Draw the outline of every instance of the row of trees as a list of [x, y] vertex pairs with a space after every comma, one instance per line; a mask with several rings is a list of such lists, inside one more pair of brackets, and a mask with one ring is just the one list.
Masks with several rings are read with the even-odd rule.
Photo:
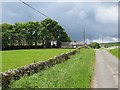
[[29, 21], [31, 22], [22, 23], [18, 22], [14, 24], [11, 25], [11, 24], [4, 23], [0, 25], [1, 28], [2, 26], [2, 45], [3, 47], [10, 46], [33, 46], [37, 47], [39, 44], [39, 46], [42, 45], [44, 47], [51, 47], [51, 41], [55, 41], [57, 42], [57, 46], [61, 46], [61, 42], [67, 42], [71, 41], [70, 38], [63, 28], [55, 21], [49, 18], [44, 19], [43, 21], [39, 22], [33, 22]]

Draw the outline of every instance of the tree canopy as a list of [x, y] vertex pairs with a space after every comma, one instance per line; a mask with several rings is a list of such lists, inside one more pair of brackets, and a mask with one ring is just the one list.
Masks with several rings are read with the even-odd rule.
[[100, 48], [101, 47], [99, 43], [95, 42], [93, 42], [89, 44], [90, 47], [96, 49]]
[[61, 47], [61, 42], [67, 42], [71, 41], [69, 36], [68, 35], [65, 31], [64, 28], [55, 21], [49, 18], [48, 18], [44, 19], [44, 20], [40, 22], [36, 22], [30, 21], [25, 23], [17, 22], [13, 24], [9, 24], [5, 23], [1, 24], [0, 27], [2, 27], [2, 45], [3, 47], [10, 46], [36, 46], [41, 45], [46, 48], [47, 47], [51, 47], [51, 41], [55, 41], [57, 42], [57, 46]]

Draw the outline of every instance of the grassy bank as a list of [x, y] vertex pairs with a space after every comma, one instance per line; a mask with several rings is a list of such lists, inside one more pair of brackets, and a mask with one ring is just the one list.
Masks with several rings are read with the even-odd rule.
[[120, 61], [120, 54], [119, 56], [120, 48], [116, 48], [114, 49], [109, 50], [110, 54], [111, 53], [118, 58], [119, 58]]
[[0, 72], [2, 72], [2, 52], [0, 52]]
[[69, 60], [64, 63], [56, 65], [46, 70], [41, 71], [36, 74], [34, 74], [31, 76], [22, 77], [21, 79], [17, 81], [13, 81], [10, 87], [13, 88], [88, 88], [90, 86], [91, 78], [93, 70], [92, 67], [93, 67], [94, 59], [94, 51], [91, 49], [81, 49], [76, 55], [72, 56], [71, 57]]
[[18, 67], [33, 63], [34, 61], [36, 62], [46, 60], [56, 55], [58, 55], [62, 53], [64, 53], [71, 50], [72, 49], [38, 49], [36, 50], [33, 49], [29, 50], [15, 50], [5, 51], [1, 51], [2, 53], [2, 70], [3, 72], [9, 69], [14, 69]]

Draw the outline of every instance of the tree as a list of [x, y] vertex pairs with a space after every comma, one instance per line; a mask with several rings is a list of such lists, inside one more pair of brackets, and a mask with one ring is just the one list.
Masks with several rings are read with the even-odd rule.
[[44, 19], [46, 20], [41, 21], [41, 31], [42, 29], [41, 33], [42, 39], [42, 44], [44, 48], [49, 47], [51, 47], [50, 42], [51, 41], [55, 40], [54, 39], [53, 33], [53, 29], [57, 22], [54, 21], [48, 18]]
[[71, 40], [67, 33], [65, 31], [63, 27], [62, 29], [62, 25], [61, 27], [58, 23], [55, 27], [55, 31], [54, 32], [55, 38], [57, 41], [58, 46], [61, 47], [61, 42], [70, 42]]
[[[13, 33], [16, 40], [15, 39], [16, 42], [16, 46], [18, 43], [18, 46], [21, 46], [22, 45], [23, 33], [22, 32], [23, 28], [23, 24], [18, 22], [16, 22], [13, 26], [12, 30], [13, 30], [12, 34]], [[12, 37], [13, 37], [13, 36], [12, 35]]]
[[89, 47], [96, 49], [100, 48], [100, 44], [96, 42], [93, 42], [87, 46], [91, 46]]
[[65, 42], [70, 41], [70, 39], [68, 35], [64, 30], [62, 27], [63, 26], [61, 26], [55, 21], [49, 18], [47, 18], [41, 22], [42, 30], [41, 35], [42, 33], [42, 38], [43, 46], [46, 47], [51, 47], [50, 44], [51, 41], [57, 41], [58, 46], [61, 46], [61, 42]]
[[2, 23], [4, 24], [0, 24], [2, 25], [0, 26], [2, 30], [2, 46], [5, 47], [9, 45], [10, 43], [10, 32], [12, 28], [12, 25], [6, 23]]
[[51, 42], [55, 42], [56, 41], [58, 46], [61, 46], [61, 42], [66, 42], [70, 41], [70, 38], [63, 28], [55, 21], [49, 18], [44, 19], [43, 21], [39, 22], [33, 22], [31, 21], [24, 23], [17, 22], [11, 25], [6, 23], [3, 23], [0, 27], [2, 27], [3, 31], [2, 29], [2, 34], [3, 46], [22, 46], [26, 45], [31, 46], [35, 46], [36, 49], [37, 47], [37, 45], [42, 43], [42, 46], [45, 47], [51, 47]]
[[34, 27], [32, 27], [34, 32], [33, 35], [33, 40], [35, 44], [35, 48], [37, 48], [37, 44], [41, 39], [41, 26], [39, 22], [34, 22], [33, 25], [34, 23]]
[[26, 37], [26, 41], [29, 46], [32, 46], [33, 44], [33, 36], [34, 32], [33, 28], [34, 26], [33, 22], [29, 22], [25, 23], [26, 36], [24, 37]]

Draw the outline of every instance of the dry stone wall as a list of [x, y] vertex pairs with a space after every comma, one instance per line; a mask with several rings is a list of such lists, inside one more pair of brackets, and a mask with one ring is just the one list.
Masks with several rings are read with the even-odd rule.
[[0, 73], [2, 77], [2, 86], [3, 88], [7, 88], [11, 81], [14, 80], [19, 80], [20, 78], [21, 77], [27, 75], [29, 76], [30, 75], [34, 73], [36, 73], [41, 70], [51, 67], [56, 64], [62, 63], [69, 59], [69, 56], [76, 54], [77, 50], [81, 48], [77, 48], [77, 49], [71, 51], [64, 54], [61, 54], [57, 56], [55, 56], [52, 58], [51, 58], [48, 60], [41, 62], [34, 63], [26, 66], [23, 66], [14, 70], [9, 69], [9, 70], [3, 73]]

